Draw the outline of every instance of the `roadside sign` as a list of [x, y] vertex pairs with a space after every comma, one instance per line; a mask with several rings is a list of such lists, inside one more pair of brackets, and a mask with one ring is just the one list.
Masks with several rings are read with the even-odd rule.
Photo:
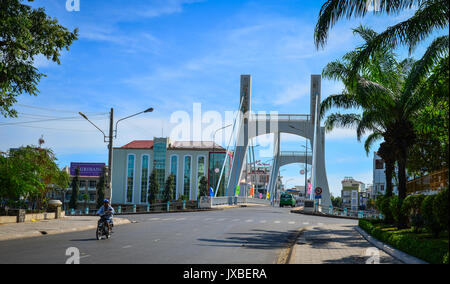
[[315, 195], [315, 199], [321, 199], [321, 195]]
[[304, 175], [306, 173], [304, 172], [306, 171], [302, 170], [300, 172], [301, 175]]
[[318, 187], [315, 189], [315, 194], [317, 195], [321, 195], [323, 191], [322, 188]]
[[219, 167], [218, 169], [217, 167], [215, 170], [215, 173], [219, 173], [220, 171]]

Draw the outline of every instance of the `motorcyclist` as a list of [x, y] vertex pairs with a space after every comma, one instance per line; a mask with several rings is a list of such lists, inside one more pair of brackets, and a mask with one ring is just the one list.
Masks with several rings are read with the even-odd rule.
[[104, 216], [105, 220], [106, 218], [106, 223], [110, 233], [113, 226], [113, 215], [115, 212], [113, 208], [113, 207], [110, 206], [109, 201], [110, 200], [106, 199], [104, 201], [104, 206], [103, 206], [97, 211], [97, 215]]

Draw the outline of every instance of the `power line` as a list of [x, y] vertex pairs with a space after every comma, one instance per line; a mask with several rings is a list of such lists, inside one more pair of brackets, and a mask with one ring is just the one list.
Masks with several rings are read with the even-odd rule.
[[42, 127], [38, 126], [20, 125], [16, 125], [16, 127], [23, 127], [37, 129], [53, 130], [64, 131], [82, 132], [97, 132], [94, 130], [90, 130], [74, 129], [70, 129], [54, 128]]
[[[78, 114], [78, 112], [76, 111], [71, 111], [60, 109], [54, 109], [42, 107], [26, 105], [24, 104], [15, 104], [18, 106], [28, 108], [41, 110], [53, 112], [67, 113], [71, 113]], [[105, 115], [109, 113], [100, 112], [102, 113], [99, 112], [95, 113], [85, 113], [88, 115]]]

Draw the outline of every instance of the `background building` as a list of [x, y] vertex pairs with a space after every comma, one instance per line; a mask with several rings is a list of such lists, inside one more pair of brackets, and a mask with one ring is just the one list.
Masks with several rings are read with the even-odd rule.
[[[373, 196], [375, 200], [377, 196], [385, 194], [386, 186], [385, 161], [382, 158], [378, 156], [376, 152], [374, 152], [373, 165]], [[393, 183], [393, 194], [398, 194], [397, 183], [395, 176], [397, 176], [398, 169], [396, 166], [394, 172], [395, 172], [392, 183]]]
[[342, 182], [342, 190], [341, 194], [342, 202], [342, 207], [350, 210], [355, 211], [359, 210], [359, 207], [362, 201], [362, 199], [360, 199], [360, 193], [365, 193], [365, 184], [359, 181], [354, 180], [352, 177], [345, 177], [343, 181]]
[[[79, 209], [84, 209], [85, 206], [91, 209], [96, 209], [97, 193], [97, 185], [103, 173], [103, 169], [107, 165], [104, 163], [85, 163], [71, 162], [70, 168], [66, 166], [63, 170], [70, 174], [70, 180], [69, 187], [62, 191], [53, 192], [51, 198], [60, 200], [64, 202], [64, 208], [68, 208], [72, 193], [72, 181], [75, 176], [75, 169], [78, 168], [80, 169], [79, 183], [78, 204]], [[83, 197], [87, 195], [88, 199], [86, 201]]]
[[[112, 186], [112, 204], [147, 204], [148, 198], [149, 179], [151, 172], [155, 169], [160, 189], [158, 200], [162, 198], [162, 193], [167, 177], [172, 173], [175, 177], [175, 199], [183, 198], [191, 200], [196, 200], [199, 194], [198, 186], [200, 179], [204, 176], [208, 177], [209, 186], [215, 188], [214, 184], [218, 182], [220, 174], [226, 155], [226, 149], [215, 143], [202, 141], [201, 142], [187, 141], [182, 142], [172, 141], [168, 138], [155, 138], [151, 140], [144, 140], [134, 141], [122, 147], [113, 149]], [[231, 155], [226, 160], [224, 175], [221, 181], [218, 196], [223, 195], [228, 178]]]

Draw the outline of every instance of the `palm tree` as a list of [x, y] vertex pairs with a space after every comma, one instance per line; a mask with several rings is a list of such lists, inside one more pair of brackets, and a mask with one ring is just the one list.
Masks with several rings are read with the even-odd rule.
[[[344, 83], [345, 88], [342, 94], [333, 95], [324, 100], [321, 106], [321, 117], [333, 107], [348, 109], [358, 109], [363, 113], [335, 113], [328, 116], [324, 126], [328, 131], [336, 127], [356, 127], [358, 141], [367, 133], [371, 133], [364, 144], [367, 153], [373, 143], [383, 138], [385, 142], [379, 150], [392, 168], [394, 160], [398, 162], [399, 197], [402, 201], [406, 196], [406, 164], [410, 147], [414, 144], [416, 136], [412, 122], [414, 118], [429, 101], [424, 83], [432, 66], [438, 62], [443, 56], [448, 58], [448, 36], [445, 40], [441, 38], [434, 41], [421, 60], [416, 62], [409, 58], [398, 63], [392, 50], [392, 46], [384, 46], [374, 52], [367, 63], [357, 68], [358, 72], [354, 75], [354, 63], [364, 49], [360, 47], [355, 51], [349, 52], [343, 57], [343, 61], [336, 61], [327, 65], [323, 72], [323, 76], [329, 79], [340, 80]], [[380, 36], [372, 30], [361, 26], [353, 31], [359, 35], [369, 44]], [[446, 45], [447, 49], [442, 47]]]
[[[405, 10], [417, 7], [415, 14], [410, 18], [395, 25], [390, 27], [385, 31], [379, 34], [371, 42], [366, 42], [358, 56], [355, 60], [353, 66], [353, 74], [356, 74], [359, 67], [364, 65], [379, 49], [385, 46], [390, 46], [394, 48], [400, 45], [408, 47], [410, 54], [419, 43], [427, 38], [435, 31], [440, 30], [448, 29], [449, 17], [449, 0], [328, 0], [321, 8], [318, 21], [315, 30], [315, 43], [317, 48], [324, 47], [327, 41], [329, 35], [329, 31], [341, 18], [363, 17], [370, 13], [368, 4], [373, 3], [377, 6], [372, 13], [376, 15], [384, 14], [391, 15], [396, 15]], [[437, 40], [448, 40], [448, 34], [438, 38]]]

